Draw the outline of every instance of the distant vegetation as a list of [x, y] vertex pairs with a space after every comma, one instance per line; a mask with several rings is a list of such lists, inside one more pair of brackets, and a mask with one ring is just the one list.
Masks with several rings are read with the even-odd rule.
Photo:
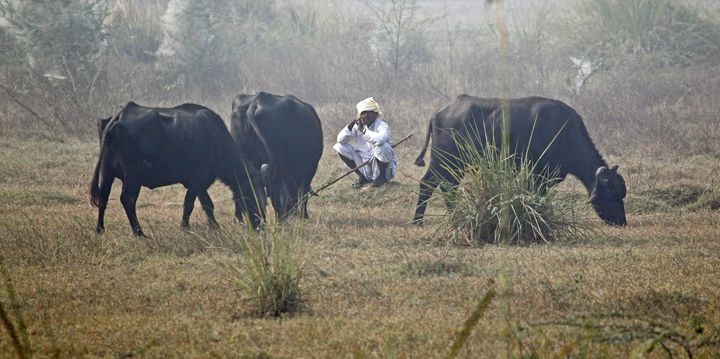
[[[469, 1], [467, 7], [478, 13], [458, 14], [453, 3], [406, 0], [378, 1], [335, 1], [195, 0], [69, 0], [66, 6], [50, 0], [28, 2], [8, 1], [0, 2], [0, 83], [3, 96], [0, 105], [0, 126], [5, 134], [59, 137], [85, 137], [94, 133], [93, 119], [112, 113], [129, 99], [149, 104], [174, 104], [188, 100], [206, 104], [226, 116], [232, 95], [259, 90], [293, 94], [318, 106], [324, 122], [341, 125], [347, 105], [370, 94], [382, 100], [397, 129], [414, 131], [439, 105], [461, 93], [492, 97], [500, 96], [501, 78], [495, 13], [489, 5]], [[717, 111], [705, 106], [718, 91], [720, 68], [720, 14], [710, 1], [570, 0], [527, 3], [509, 1], [502, 15], [509, 21], [511, 96], [540, 95], [568, 101], [582, 113], [602, 149], [658, 152], [668, 145], [689, 154], [717, 150]], [[584, 60], [584, 70], [569, 58]]]
[[[21, 357], [249, 357], [497, 357], [518, 358], [673, 357], [716, 358], [720, 352], [720, 240], [720, 107], [720, 3], [716, 0], [503, 0], [501, 12], [480, 0], [0, 0], [0, 354]], [[210, 187], [221, 229], [211, 230], [199, 223], [182, 232], [177, 226], [185, 189], [176, 185], [143, 192], [138, 208], [149, 238], [130, 237], [118, 190], [111, 195], [105, 236], [93, 232], [96, 213], [88, 202], [88, 185], [98, 154], [96, 119], [115, 113], [128, 101], [157, 106], [196, 102], [216, 110], [227, 122], [233, 96], [258, 90], [293, 94], [315, 106], [323, 123], [326, 147], [313, 187], [342, 175], [344, 169], [328, 145], [354, 112], [356, 102], [371, 95], [381, 103], [396, 140], [412, 132], [415, 136], [398, 148], [398, 180], [382, 188], [351, 189], [347, 177], [310, 200], [308, 221], [272, 222], [260, 233], [234, 222], [231, 194], [221, 186]], [[622, 229], [604, 225], [593, 214], [582, 185], [572, 178], [548, 190], [549, 183], [533, 181], [528, 164], [517, 167], [498, 151], [464, 153], [471, 163], [458, 191], [447, 195], [455, 208], [447, 211], [441, 194], [429, 201], [427, 227], [411, 226], [422, 170], [412, 165], [433, 111], [460, 93], [498, 98], [507, 79], [510, 96], [538, 95], [560, 99], [580, 112], [595, 144], [608, 162], [617, 163], [626, 181], [628, 225]], [[501, 57], [497, 22], [507, 22], [509, 46]]]

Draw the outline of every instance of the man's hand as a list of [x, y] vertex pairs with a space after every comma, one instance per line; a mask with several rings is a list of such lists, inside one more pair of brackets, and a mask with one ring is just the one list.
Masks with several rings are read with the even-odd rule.
[[364, 134], [367, 127], [364, 122], [362, 118], [363, 117], [361, 117], [356, 120], [357, 127], [358, 125], [358, 130], [362, 132]]

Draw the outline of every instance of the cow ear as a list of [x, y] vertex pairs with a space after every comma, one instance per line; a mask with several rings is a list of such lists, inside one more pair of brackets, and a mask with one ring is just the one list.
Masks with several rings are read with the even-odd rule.
[[610, 171], [617, 172], [617, 170], [619, 166], [617, 165], [613, 165], [610, 169]]

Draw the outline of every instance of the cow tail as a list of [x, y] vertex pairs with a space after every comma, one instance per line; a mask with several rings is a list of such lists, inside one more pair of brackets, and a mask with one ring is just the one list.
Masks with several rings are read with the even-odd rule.
[[100, 207], [101, 203], [100, 204], [101, 200], [99, 186], [99, 179], [100, 175], [99, 173], [102, 165], [104, 146], [102, 146], [100, 154], [97, 162], [92, 180], [90, 186], [90, 200], [91, 204], [95, 207]]
[[425, 139], [424, 145], [419, 155], [415, 161], [416, 165], [421, 167], [425, 166], [425, 162], [423, 158], [425, 155], [432, 134], [432, 130], [434, 117], [429, 121], [427, 133]]
[[257, 101], [253, 101], [246, 112], [249, 123], [257, 135], [264, 147], [268, 156], [269, 165], [271, 174], [275, 172], [276, 163], [271, 149], [266, 140], [255, 120], [255, 113], [257, 109]]
[[95, 207], [99, 207], [102, 205], [101, 200], [99, 184], [100, 180], [100, 173], [102, 169], [103, 165], [103, 159], [105, 155], [105, 152], [110, 141], [110, 124], [108, 124], [104, 131], [102, 138], [99, 157], [94, 171], [93, 177], [91, 181], [90, 188], [90, 200], [91, 204]]

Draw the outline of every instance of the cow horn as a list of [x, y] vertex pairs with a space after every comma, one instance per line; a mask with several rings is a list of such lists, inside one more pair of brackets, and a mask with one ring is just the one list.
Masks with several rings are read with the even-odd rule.
[[263, 182], [267, 182], [269, 178], [270, 174], [270, 165], [266, 163], [265, 163], [261, 165], [260, 170], [261, 177], [263, 181]]
[[595, 176], [596, 176], [596, 178], [597, 182], [602, 184], [605, 185], [608, 183], [607, 173], [608, 169], [606, 166], [602, 166], [597, 169]]

